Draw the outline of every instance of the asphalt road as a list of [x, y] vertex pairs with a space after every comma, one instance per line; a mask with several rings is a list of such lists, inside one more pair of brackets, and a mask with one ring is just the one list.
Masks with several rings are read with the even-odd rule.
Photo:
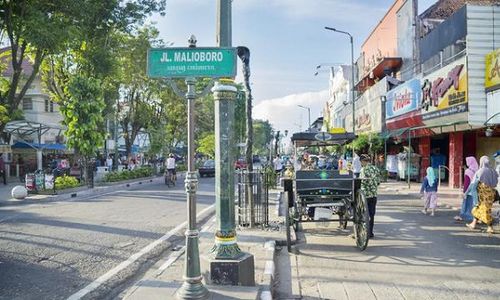
[[[180, 178], [177, 186], [173, 188], [158, 184], [142, 186], [133, 190], [119, 191], [95, 197], [23, 206], [0, 208], [0, 299], [66, 299], [86, 287], [97, 279], [127, 260], [131, 263], [89, 293], [84, 298], [110, 299], [114, 297], [168, 251], [172, 245], [182, 243], [184, 229], [145, 252], [143, 248], [163, 237], [166, 233], [177, 227], [186, 220], [186, 197]], [[214, 203], [214, 178], [200, 178], [197, 211], [199, 212]], [[142, 249], [144, 254], [136, 260], [138, 254]]]
[[439, 209], [434, 217], [421, 213], [421, 201], [393, 195], [382, 195], [378, 204], [374, 230], [375, 238], [369, 242], [368, 248], [362, 252], [355, 247], [355, 241], [349, 236], [352, 230], [339, 230], [336, 223], [325, 223], [305, 224], [304, 231], [297, 235], [302, 239], [294, 248], [294, 254], [288, 254], [285, 246], [279, 253], [277, 261], [278, 279], [276, 295], [280, 299], [423, 299], [500, 299], [500, 234], [490, 236], [483, 231], [470, 231], [461, 223], [454, 222], [453, 217], [457, 212], [450, 209]]

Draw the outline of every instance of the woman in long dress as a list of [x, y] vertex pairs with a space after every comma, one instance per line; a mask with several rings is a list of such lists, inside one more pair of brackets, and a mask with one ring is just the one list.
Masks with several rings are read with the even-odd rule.
[[490, 167], [489, 157], [483, 155], [480, 159], [480, 167], [476, 175], [477, 179], [479, 182], [477, 187], [478, 197], [478, 203], [472, 210], [473, 220], [470, 224], [466, 224], [467, 227], [471, 229], [475, 229], [478, 219], [488, 226], [487, 233], [493, 233], [494, 231], [492, 225], [493, 219], [491, 213], [492, 206], [495, 198], [496, 188], [498, 181], [498, 173]]
[[477, 182], [474, 181], [475, 175], [479, 167], [477, 161], [474, 156], [470, 156], [466, 158], [467, 168], [464, 175], [464, 183], [463, 192], [464, 196], [460, 213], [459, 215], [455, 216], [454, 220], [460, 221], [464, 220], [468, 222], [472, 221], [473, 217], [471, 213], [472, 208], [477, 204]]

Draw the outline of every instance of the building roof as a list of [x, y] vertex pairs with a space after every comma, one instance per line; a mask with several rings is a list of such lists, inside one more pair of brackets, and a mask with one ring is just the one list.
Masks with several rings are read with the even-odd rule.
[[420, 19], [441, 19], [443, 20], [449, 17], [455, 12], [460, 9], [463, 5], [467, 4], [482, 5], [498, 5], [499, 0], [439, 0], [420, 15]]

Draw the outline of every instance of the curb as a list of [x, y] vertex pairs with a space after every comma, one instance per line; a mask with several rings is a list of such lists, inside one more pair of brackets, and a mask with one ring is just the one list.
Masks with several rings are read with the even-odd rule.
[[275, 269], [276, 271], [274, 260], [275, 249], [276, 241], [269, 241], [265, 243], [264, 247], [266, 251], [266, 262], [263, 274], [263, 281], [262, 288], [260, 294], [256, 299], [265, 300], [272, 300], [272, 291], [271, 289], [275, 275]]

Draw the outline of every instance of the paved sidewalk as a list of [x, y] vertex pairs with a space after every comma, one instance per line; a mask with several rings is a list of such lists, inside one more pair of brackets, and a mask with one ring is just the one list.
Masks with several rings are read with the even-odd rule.
[[[391, 195], [395, 197], [403, 196], [408, 197], [412, 199], [421, 199], [420, 192], [421, 183], [412, 182], [409, 189], [407, 182], [390, 180], [387, 182], [381, 183], [379, 187], [379, 194], [386, 195]], [[449, 186], [442, 184], [438, 189], [438, 203], [439, 207], [443, 207], [455, 209], [460, 209], [462, 204], [462, 190], [448, 187]]]
[[275, 257], [277, 271], [275, 299], [388, 299], [392, 300], [429, 299], [500, 299], [500, 287], [498, 283], [500, 276], [500, 234], [490, 235], [484, 232], [484, 227], [474, 231], [468, 230], [463, 223], [458, 223], [453, 220], [456, 211], [442, 204], [435, 217], [424, 215], [420, 212], [421, 199], [412, 192], [396, 191], [387, 192], [389, 188], [397, 188], [389, 183], [381, 186], [375, 221], [375, 238], [370, 241], [367, 249], [361, 252], [355, 246], [355, 241], [351, 238], [352, 228], [350, 223], [346, 231], [338, 228], [336, 223], [312, 223], [304, 224], [304, 231], [297, 234], [299, 240], [293, 248], [293, 253], [287, 253], [286, 247], [278, 248]]
[[[232, 286], [220, 286], [206, 285], [210, 292], [210, 299], [271, 299], [271, 287], [275, 269], [274, 260], [275, 240], [284, 238], [284, 232], [280, 231], [278, 212], [277, 191], [273, 191], [270, 196], [270, 227], [263, 229], [255, 229], [241, 228], [237, 230], [238, 244], [242, 251], [254, 255], [256, 287]], [[176, 292], [181, 285], [184, 272], [184, 243], [176, 246], [181, 250], [173, 251], [166, 257], [149, 270], [142, 279], [135, 283], [134, 286], [123, 292], [120, 298], [129, 300], [174, 299]], [[214, 243], [215, 217], [209, 220], [206, 224], [201, 226], [199, 247], [200, 251], [202, 274], [205, 279], [208, 274], [206, 259]]]
[[0, 185], [0, 207], [18, 205], [38, 203], [42, 201], [59, 201], [82, 196], [97, 195], [123, 189], [127, 189], [133, 186], [144, 184], [163, 182], [163, 177], [148, 177], [146, 178], [140, 178], [121, 182], [109, 183], [104, 184], [104, 183], [97, 184], [92, 189], [85, 186], [75, 189], [64, 190], [58, 191], [58, 193], [54, 195], [38, 194], [28, 194], [28, 197], [22, 200], [14, 199], [11, 195], [11, 191], [15, 186], [24, 184], [17, 181], [12, 181], [5, 185]]

